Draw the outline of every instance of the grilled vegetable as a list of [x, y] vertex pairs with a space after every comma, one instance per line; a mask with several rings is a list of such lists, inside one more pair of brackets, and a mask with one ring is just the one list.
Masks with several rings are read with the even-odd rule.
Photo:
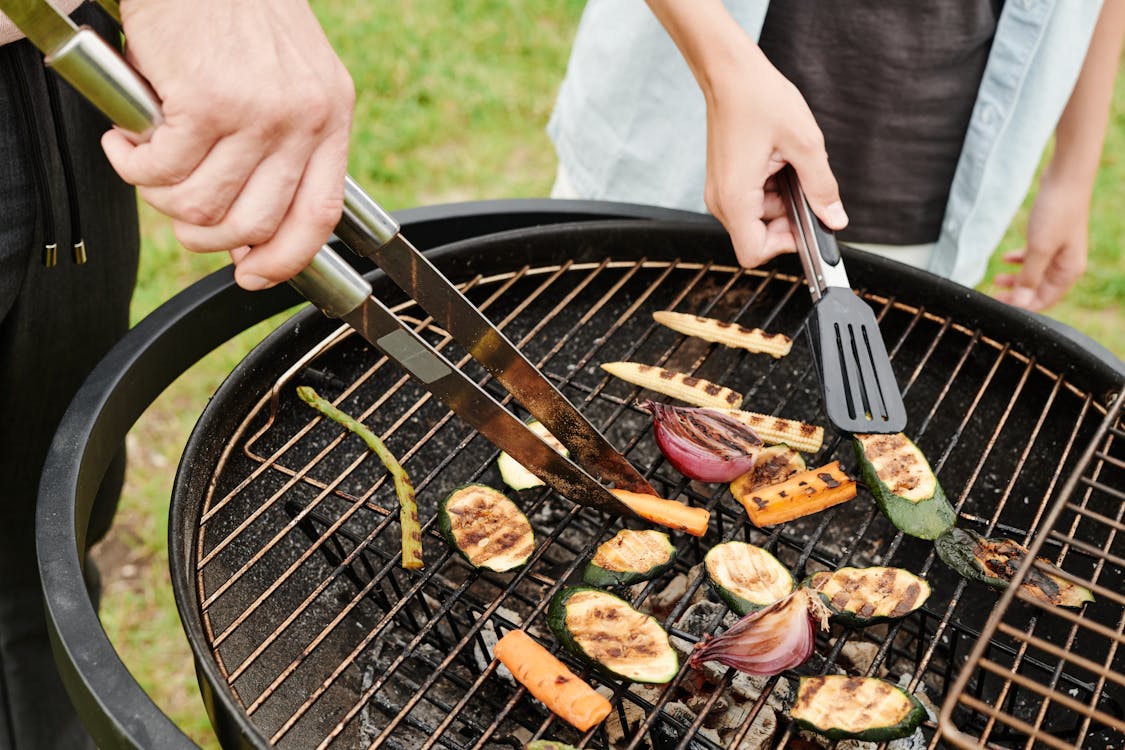
[[[981, 582], [997, 590], [1005, 590], [1028, 553], [1028, 549], [1013, 540], [1005, 538], [987, 538], [971, 530], [952, 527], [935, 540], [935, 548], [942, 560], [955, 571], [969, 580]], [[1038, 600], [1059, 606], [1080, 607], [1086, 602], [1093, 601], [1094, 597], [1089, 589], [1073, 583], [1058, 575], [1033, 567], [1026, 575], [1021, 587], [1025, 593]], [[1037, 559], [1051, 570], [1059, 570], [1046, 559]]]
[[926, 710], [918, 699], [892, 683], [874, 677], [850, 677], [843, 675], [824, 675], [801, 678], [790, 716], [799, 726], [822, 735], [831, 740], [852, 739], [879, 742], [911, 736], [926, 716]]
[[716, 410], [693, 407], [685, 407], [647, 401], [639, 405], [653, 414], [653, 430], [656, 442], [662, 453], [678, 472], [690, 478], [707, 482], [728, 482], [751, 469], [755, 464], [762, 441], [753, 431], [738, 421]]
[[878, 434], [858, 434], [853, 437], [861, 475], [881, 510], [896, 527], [905, 533], [923, 539], [934, 539], [956, 523], [956, 513], [949, 503], [925, 457], [913, 442], [900, 433], [886, 435]]
[[652, 683], [666, 683], [675, 676], [679, 668], [678, 659], [665, 631], [654, 618], [636, 611], [626, 601], [599, 589], [579, 587], [562, 589], [552, 599], [547, 613], [548, 625], [562, 644], [575, 655], [607, 675], [635, 682]]
[[640, 387], [652, 390], [697, 406], [725, 408], [738, 408], [742, 403], [743, 395], [728, 388], [706, 380], [650, 365], [631, 362], [612, 362], [601, 364], [602, 369], [614, 376]]
[[691, 655], [690, 664], [694, 669], [703, 662], [714, 661], [750, 674], [761, 675], [774, 675], [801, 665], [811, 657], [815, 646], [817, 628], [827, 628], [829, 612], [815, 595], [802, 588], [794, 591], [783, 599], [743, 617], [721, 635], [700, 642]]
[[798, 421], [737, 409], [720, 409], [725, 413], [737, 419], [749, 427], [767, 444], [776, 444], [783, 443], [796, 450], [816, 454], [823, 445], [824, 428]]
[[776, 358], [789, 354], [793, 342], [787, 335], [770, 333], [756, 328], [747, 328], [738, 324], [705, 317], [670, 311], [653, 312], [653, 318], [659, 323], [680, 333], [735, 348], [741, 348], [757, 353], [766, 353]]
[[533, 530], [527, 518], [511, 499], [499, 491], [481, 484], [468, 484], [453, 490], [441, 503], [438, 516], [439, 529], [451, 545], [473, 566], [499, 572], [505, 572], [525, 564], [535, 548]]
[[735, 613], [744, 615], [774, 603], [790, 594], [794, 588], [794, 577], [774, 556], [757, 546], [738, 541], [730, 541], [712, 547], [705, 556], [704, 562], [709, 581], [714, 590]]
[[525, 750], [579, 750], [574, 746], [559, 742], [546, 740], [535, 740], [526, 745]]
[[658, 531], [622, 529], [612, 538], [599, 546], [584, 571], [583, 580], [589, 585], [601, 587], [629, 585], [657, 577], [672, 565], [676, 556], [676, 551], [667, 534]]
[[706, 533], [709, 524], [710, 512], [705, 509], [689, 506], [677, 501], [660, 498], [656, 496], [617, 489], [610, 491], [641, 517], [647, 520], [674, 530], [680, 531], [696, 536], [701, 536]]
[[[519, 491], [545, 485], [544, 482], [520, 464], [508, 452], [501, 452], [497, 464], [502, 480], [513, 490]], [[542, 438], [549, 445], [562, 455], [567, 456], [569, 452], [558, 439], [554, 437], [544, 425], [536, 420], [531, 420], [527, 425], [530, 430]]]
[[402, 565], [404, 569], [420, 569], [424, 565], [422, 547], [421, 526], [414, 488], [406, 471], [378, 436], [360, 422], [318, 395], [312, 387], [300, 385], [297, 390], [299, 397], [327, 418], [344, 427], [363, 440], [369, 449], [374, 452], [392, 476], [400, 508], [401, 543]]
[[758, 527], [766, 527], [805, 516], [853, 499], [856, 494], [856, 484], [842, 469], [838, 460], [822, 467], [797, 473], [782, 482], [758, 488], [737, 498], [745, 508], [751, 521]]
[[759, 488], [782, 482], [795, 474], [806, 470], [807, 466], [800, 454], [784, 445], [775, 445], [759, 450], [755, 466], [731, 482], [730, 489], [732, 496], [741, 502], [743, 497]]
[[904, 569], [889, 567], [877, 567], [859, 568], [845, 567], [832, 572], [825, 571], [814, 573], [803, 584], [817, 592], [832, 613], [832, 619], [850, 627], [862, 627], [886, 620], [900, 618], [920, 608], [931, 593], [931, 588], [925, 580]]
[[582, 731], [587, 730], [603, 721], [612, 710], [610, 702], [574, 674], [559, 660], [545, 648], [521, 630], [511, 630], [498, 640], [494, 648], [494, 656], [510, 670], [517, 681], [524, 686], [553, 713]]

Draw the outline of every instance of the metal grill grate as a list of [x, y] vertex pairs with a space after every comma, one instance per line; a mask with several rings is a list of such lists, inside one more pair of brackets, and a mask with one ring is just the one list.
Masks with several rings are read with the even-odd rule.
[[[684, 666], [669, 686], [648, 687], [601, 680], [572, 663], [576, 672], [612, 693], [615, 713], [584, 737], [551, 715], [497, 668], [490, 644], [507, 629], [523, 627], [557, 652], [542, 615], [552, 593], [575, 579], [593, 548], [622, 524], [544, 491], [526, 491], [520, 499], [537, 532], [537, 549], [528, 567], [507, 576], [472, 571], [435, 535], [432, 520], [439, 498], [458, 484], [477, 480], [500, 487], [495, 450], [355, 337], [339, 330], [308, 353], [251, 412], [218, 463], [201, 511], [194, 563], [200, 613], [209, 646], [230, 690], [264, 739], [280, 747], [509, 748], [542, 736], [600, 749], [754, 747], [750, 740], [773, 725], [771, 746], [784, 747], [796, 733], [783, 714], [789, 679], [752, 680], [728, 670], [696, 672]], [[864, 630], [832, 629], [802, 671], [881, 675], [907, 686], [931, 705], [946, 693], [980, 634], [996, 594], [964, 583], [937, 561], [932, 545], [897, 533], [863, 491], [853, 503], [768, 531], [754, 529], [725, 487], [687, 482], [663, 462], [648, 430], [648, 415], [634, 406], [638, 390], [605, 377], [596, 364], [625, 358], [689, 372], [743, 390], [749, 409], [816, 422], [819, 406], [815, 369], [801, 332], [809, 301], [799, 277], [696, 262], [609, 261], [531, 268], [468, 282], [465, 291], [665, 495], [710, 508], [713, 528], [705, 538], [679, 537], [676, 569], [628, 591], [636, 607], [653, 612], [685, 647], [722, 627], [723, 609], [710, 603], [698, 565], [709, 546], [735, 537], [767, 548], [799, 576], [846, 565], [897, 565], [930, 578], [935, 592], [923, 610], [901, 621]], [[966, 525], [1027, 541], [1043, 519], [1045, 503], [1095, 434], [1105, 410], [1098, 401], [1028, 356], [952, 318], [888, 298], [871, 296], [910, 414], [910, 434], [926, 453]], [[379, 431], [413, 477], [426, 525], [426, 568], [404, 572], [397, 562], [399, 533], [393, 490], [376, 458], [335, 425], [318, 420], [293, 394], [307, 382]], [[794, 336], [793, 354], [777, 361], [684, 338], [653, 323], [650, 313], [663, 308], [714, 316]], [[1053, 673], [1058, 689], [1087, 691], [1120, 716], [1120, 685], [1116, 678], [1094, 684], [1075, 663]], [[397, 311], [417, 319], [417, 330], [488, 387], [487, 374], [414, 308], [404, 304]], [[830, 432], [815, 465], [837, 458], [852, 466], [851, 446]], [[1100, 566], [1100, 586], [1120, 591], [1121, 569]], [[922, 728], [928, 748], [941, 744], [933, 716]], [[1064, 567], [1081, 551], [1070, 541]], [[1006, 695], [1024, 694], [1026, 686], [1014, 685]]]

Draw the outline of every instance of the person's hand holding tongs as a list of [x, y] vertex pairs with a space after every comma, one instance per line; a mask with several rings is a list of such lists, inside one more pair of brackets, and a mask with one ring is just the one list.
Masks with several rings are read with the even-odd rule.
[[[353, 251], [374, 261], [493, 375], [537, 419], [569, 450], [574, 461], [556, 451], [413, 331], [373, 295], [370, 284], [326, 244], [289, 283], [329, 316], [342, 319], [419, 381], [454, 412], [559, 493], [577, 503], [622, 516], [637, 515], [598, 480], [612, 483], [615, 488], [651, 495], [657, 494], [642, 476], [515, 347], [400, 233], [397, 221], [346, 176], [343, 214], [334, 234]], [[47, 63], [137, 142], [144, 142], [162, 122], [161, 105], [148, 83], [111, 47], [92, 30], [77, 27], [45, 0], [0, 0], [0, 8], [46, 56]]]

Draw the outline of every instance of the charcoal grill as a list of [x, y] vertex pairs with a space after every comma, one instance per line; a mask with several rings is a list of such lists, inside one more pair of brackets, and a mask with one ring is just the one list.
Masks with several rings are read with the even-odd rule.
[[[401, 570], [393, 488], [359, 442], [319, 419], [294, 397], [295, 386], [308, 383], [378, 429], [414, 478], [424, 519], [432, 519], [440, 496], [465, 481], [499, 484], [494, 449], [357, 338], [309, 309], [294, 316], [239, 365], [206, 409], [185, 451], [172, 502], [169, 543], [175, 592], [213, 722], [225, 747], [514, 748], [533, 738], [558, 739], [593, 748], [716, 748], [741, 746], [771, 724], [771, 748], [801, 742], [784, 714], [788, 676], [753, 681], [727, 670], [681, 671], [669, 686], [652, 688], [598, 679], [574, 663], [573, 668], [610, 694], [616, 711], [604, 725], [582, 735], [551, 715], [505, 676], [490, 656], [490, 642], [511, 628], [523, 627], [558, 651], [544, 626], [545, 602], [622, 523], [541, 490], [520, 496], [540, 540], [530, 565], [510, 575], [470, 571], [427, 526], [425, 569]], [[736, 267], [726, 234], [712, 222], [676, 221], [639, 209], [523, 204], [520, 221], [480, 207], [479, 231], [430, 254], [664, 494], [712, 510], [712, 530], [702, 539], [679, 537], [676, 569], [627, 593], [638, 607], [655, 612], [682, 648], [723, 627], [724, 610], [711, 601], [697, 565], [713, 543], [737, 538], [766, 547], [799, 575], [846, 565], [883, 564], [908, 568], [930, 579], [935, 593], [922, 611], [889, 626], [826, 633], [802, 673], [839, 671], [887, 676], [927, 699], [935, 713], [922, 729], [926, 747], [944, 746], [935, 718], [943, 696], [952, 691], [1021, 709], [1024, 684], [954, 683], [986, 625], [997, 594], [960, 580], [937, 560], [931, 544], [898, 534], [864, 493], [854, 502], [765, 533], [751, 527], [724, 487], [687, 482], [659, 458], [634, 388], [605, 378], [597, 364], [627, 358], [694, 373], [743, 390], [747, 409], [821, 422], [815, 367], [801, 332], [810, 305], [794, 258], [782, 258], [751, 272]], [[910, 413], [910, 432], [933, 465], [966, 526], [1027, 541], [1034, 538], [1067, 474], [1084, 469], [1123, 380], [1122, 371], [1040, 320], [944, 281], [859, 252], [847, 259], [876, 312]], [[44, 488], [39, 537], [48, 605], [69, 687], [103, 746], [172, 747], [186, 742], [129, 679], [74, 589], [86, 515], [84, 491], [97, 481], [109, 431], [124, 431], [142, 408], [113, 373], [110, 391], [95, 381], [56, 440], [52, 464], [70, 467]], [[661, 308], [706, 314], [789, 334], [797, 340], [792, 355], [777, 361], [687, 339], [653, 324], [650, 313]], [[215, 287], [180, 321], [156, 319], [144, 350], [115, 353], [99, 372], [132, 372], [185, 344], [170, 337], [182, 326], [212, 325], [233, 333], [228, 315], [247, 300]], [[1052, 538], [1044, 549], [1066, 569], [1097, 564], [1101, 588], [1122, 592], [1119, 543], [1113, 535], [1093, 550]], [[1062, 665], [1053, 683], [1102, 716], [1122, 717], [1122, 684]], [[1122, 741], [1120, 728], [1075, 711], [1056, 711], [1038, 722], [1044, 734], [1073, 747]], [[375, 291], [448, 356], [490, 387], [487, 374], [376, 271]], [[1121, 602], [1103, 596], [1080, 616], [1121, 632]], [[983, 733], [989, 720], [962, 706], [948, 720], [965, 734]], [[850, 445], [830, 431], [816, 464], [837, 458], [852, 466]], [[1031, 746], [1014, 727], [989, 734], [993, 747]], [[436, 244], [421, 236], [450, 221], [404, 223], [424, 247]], [[484, 234], [499, 227], [540, 221], [585, 221]], [[173, 358], [180, 363], [213, 342], [192, 340]], [[1103, 671], [1122, 672], [1117, 650], [1098, 656]], [[650, 221], [590, 221], [601, 214]], [[140, 382], [146, 397], [164, 384]], [[1005, 653], [1014, 647], [998, 638], [991, 647]]]

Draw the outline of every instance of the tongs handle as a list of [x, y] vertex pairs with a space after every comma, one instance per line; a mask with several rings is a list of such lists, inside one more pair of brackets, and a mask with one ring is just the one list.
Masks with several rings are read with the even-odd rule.
[[835, 234], [822, 223], [813, 212], [793, 167], [787, 165], [776, 174], [783, 198], [786, 202], [799, 256], [814, 300], [819, 300], [831, 286], [850, 288], [850, 284], [836, 240]]
[[[116, 50], [91, 29], [83, 27], [72, 38], [46, 58], [46, 64], [56, 71], [117, 125], [130, 133], [136, 142], [146, 142], [163, 120], [161, 105], [157, 96], [151, 87]], [[291, 285], [327, 315], [340, 318], [357, 309], [372, 292], [370, 284], [334, 251], [325, 244], [316, 254], [307, 266], [290, 281]], [[382, 216], [382, 227], [392, 223], [397, 233], [397, 222], [375, 204]]]

